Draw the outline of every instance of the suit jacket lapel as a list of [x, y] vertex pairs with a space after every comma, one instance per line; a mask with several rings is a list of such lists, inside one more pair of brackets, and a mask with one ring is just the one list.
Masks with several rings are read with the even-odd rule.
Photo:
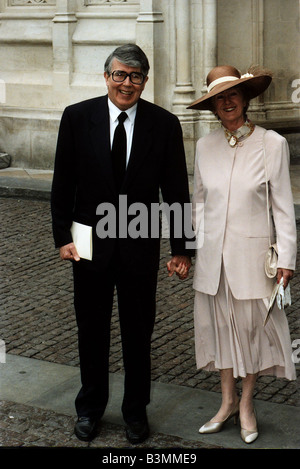
[[150, 149], [153, 142], [152, 135], [153, 137], [152, 129], [153, 125], [153, 121], [147, 109], [146, 101], [140, 99], [138, 103], [133, 135], [131, 152], [123, 185], [122, 187], [122, 191], [126, 191], [126, 189], [132, 180], [135, 176], [139, 168], [148, 154]]
[[99, 165], [101, 171], [107, 176], [106, 180], [111, 189], [116, 192], [113, 175], [110, 151], [110, 135], [109, 114], [107, 100], [107, 96], [99, 98], [94, 113], [91, 115], [89, 135], [96, 157], [97, 164]]

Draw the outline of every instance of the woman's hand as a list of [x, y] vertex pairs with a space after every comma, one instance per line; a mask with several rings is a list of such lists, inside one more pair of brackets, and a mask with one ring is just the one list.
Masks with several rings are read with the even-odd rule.
[[292, 270], [280, 268], [277, 268], [277, 282], [278, 284], [283, 276], [283, 283], [284, 289], [286, 288], [289, 282], [293, 276], [294, 271]]
[[188, 276], [189, 270], [191, 266], [191, 258], [187, 256], [185, 256], [175, 255], [167, 264], [167, 268], [169, 273], [169, 277], [171, 277], [175, 272], [177, 276], [178, 276], [180, 280], [185, 280]]

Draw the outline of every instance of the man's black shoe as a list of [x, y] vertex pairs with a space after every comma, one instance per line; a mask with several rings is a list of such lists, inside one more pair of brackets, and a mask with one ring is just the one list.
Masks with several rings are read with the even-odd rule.
[[87, 417], [79, 417], [74, 429], [75, 434], [77, 438], [83, 441], [90, 441], [96, 436], [98, 420]]
[[131, 444], [137, 444], [141, 443], [147, 439], [149, 435], [149, 428], [147, 420], [141, 420], [143, 421], [138, 421], [127, 423], [126, 430], [126, 436], [128, 440]]

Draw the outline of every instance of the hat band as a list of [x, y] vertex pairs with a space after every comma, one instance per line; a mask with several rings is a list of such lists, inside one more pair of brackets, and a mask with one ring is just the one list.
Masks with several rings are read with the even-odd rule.
[[241, 78], [239, 78], [232, 76], [225, 76], [220, 78], [219, 78], [210, 83], [210, 84], [207, 88], [208, 92], [209, 92], [217, 85], [224, 82], [239, 80]]

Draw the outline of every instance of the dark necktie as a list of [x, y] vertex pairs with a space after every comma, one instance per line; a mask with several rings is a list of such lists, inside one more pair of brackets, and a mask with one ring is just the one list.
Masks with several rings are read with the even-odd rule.
[[115, 130], [112, 148], [112, 159], [113, 169], [117, 190], [120, 191], [121, 186], [124, 179], [126, 167], [126, 161], [127, 145], [126, 132], [123, 123], [127, 118], [129, 116], [123, 111], [118, 117], [119, 124], [117, 126]]

